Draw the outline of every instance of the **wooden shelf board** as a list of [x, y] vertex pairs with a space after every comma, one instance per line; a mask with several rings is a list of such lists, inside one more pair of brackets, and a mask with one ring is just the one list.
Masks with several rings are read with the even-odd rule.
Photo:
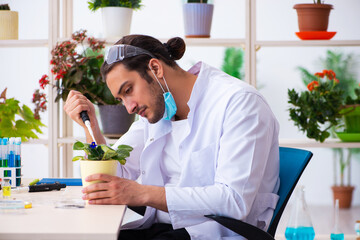
[[[187, 38], [181, 37], [184, 39], [187, 46], [198, 46], [207, 47], [211, 46], [228, 47], [234, 46], [235, 47], [240, 47], [244, 46], [245, 43], [245, 39], [237, 38], [228, 38], [230, 39], [222, 38]], [[107, 39], [106, 42], [107, 45], [112, 45], [116, 43], [118, 39]], [[168, 41], [168, 39], [162, 38], [158, 39], [164, 43]], [[104, 40], [106, 39], [101, 39]]]
[[22, 40], [0, 40], [0, 48], [17, 47], [47, 47], [48, 45], [48, 40], [46, 39], [32, 39], [26, 40], [20, 39]]
[[279, 145], [284, 147], [288, 147], [311, 148], [360, 148], [360, 142], [343, 142], [338, 139], [326, 139], [325, 142], [321, 143], [316, 141], [312, 139], [280, 139], [279, 141]]
[[304, 41], [298, 40], [294, 40], [292, 41], [256, 41], [255, 44], [261, 47], [321, 47], [321, 46], [325, 47], [329, 47], [333, 46], [335, 47], [340, 46], [344, 47], [348, 46], [359, 47], [360, 45], [360, 40], [302, 40]]

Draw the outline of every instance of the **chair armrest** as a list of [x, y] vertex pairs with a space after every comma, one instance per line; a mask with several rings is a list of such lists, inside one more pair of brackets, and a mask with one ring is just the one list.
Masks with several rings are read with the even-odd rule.
[[268, 233], [252, 225], [239, 220], [234, 219], [226, 217], [214, 215], [205, 215], [205, 217], [215, 220], [215, 221], [229, 229], [242, 236], [248, 239], [249, 240], [274, 240], [274, 237], [272, 236]]
[[146, 206], [135, 206], [137, 207], [133, 206], [128, 206], [128, 208], [132, 210], [138, 214], [144, 216], [146, 210]]

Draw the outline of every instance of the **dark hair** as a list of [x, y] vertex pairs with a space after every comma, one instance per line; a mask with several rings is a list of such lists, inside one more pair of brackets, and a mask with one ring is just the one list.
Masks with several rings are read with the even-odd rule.
[[[127, 35], [120, 39], [115, 45], [121, 44], [125, 44], [134, 46], [139, 47], [148, 51], [152, 54], [158, 59], [162, 61], [169, 66], [173, 68], [179, 67], [175, 61], [180, 59], [184, 54], [186, 48], [185, 43], [183, 39], [179, 37], [175, 37], [168, 40], [167, 43], [162, 43], [158, 40], [150, 36], [142, 35]], [[101, 74], [104, 81], [106, 81], [106, 77], [109, 72], [118, 64], [123, 64], [130, 71], [136, 70], [148, 83], [152, 82], [152, 78], [147, 74], [148, 64], [151, 58], [149, 55], [143, 54], [137, 56], [126, 58], [123, 60], [109, 65], [105, 61], [101, 67]]]

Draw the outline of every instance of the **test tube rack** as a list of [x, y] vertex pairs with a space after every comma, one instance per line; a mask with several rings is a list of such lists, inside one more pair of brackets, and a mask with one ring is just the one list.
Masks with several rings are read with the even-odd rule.
[[[5, 179], [10, 179], [10, 183], [13, 188], [17, 186], [17, 179], [16, 172], [18, 168], [20, 172], [21, 167], [1, 167], [0, 170], [0, 178], [4, 180]], [[6, 170], [8, 174], [10, 171], [11, 175], [10, 173], [11, 176], [4, 176]], [[17, 177], [20, 179], [22, 178]]]

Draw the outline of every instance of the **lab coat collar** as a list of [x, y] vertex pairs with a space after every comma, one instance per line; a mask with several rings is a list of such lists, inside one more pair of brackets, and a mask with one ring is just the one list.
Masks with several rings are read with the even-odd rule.
[[[201, 99], [204, 92], [206, 88], [205, 85], [207, 85], [210, 71], [208, 71], [211, 67], [208, 65], [200, 61], [188, 70], [188, 72], [192, 74], [197, 75], [197, 78], [193, 87], [191, 95], [189, 100], [187, 104], [189, 107], [190, 111], [188, 115], [188, 119], [191, 119], [194, 112], [195, 110], [196, 112], [196, 108], [198, 105], [198, 101]], [[191, 124], [191, 121], [188, 122]]]

